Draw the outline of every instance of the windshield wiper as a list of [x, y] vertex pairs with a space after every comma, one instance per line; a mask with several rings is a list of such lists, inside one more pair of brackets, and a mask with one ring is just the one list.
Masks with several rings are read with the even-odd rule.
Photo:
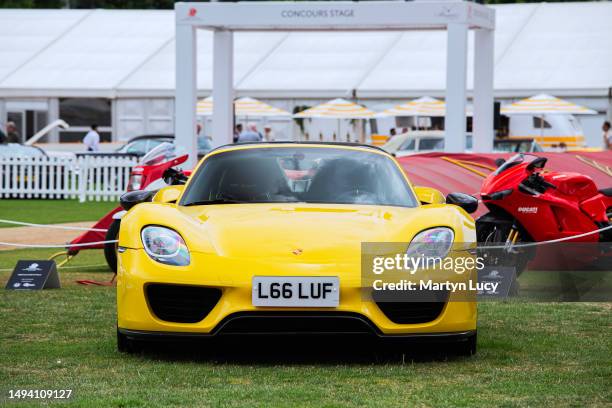
[[209, 205], [220, 204], [235, 204], [248, 203], [248, 201], [243, 201], [231, 199], [224, 198], [220, 198], [218, 199], [208, 200], [189, 202], [191, 203], [184, 204], [184, 206]]

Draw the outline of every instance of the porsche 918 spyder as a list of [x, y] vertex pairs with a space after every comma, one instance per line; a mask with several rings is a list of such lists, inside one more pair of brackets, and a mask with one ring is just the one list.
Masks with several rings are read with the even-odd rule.
[[117, 318], [118, 349], [122, 351], [136, 350], [144, 339], [160, 340], [187, 337], [217, 338], [228, 335], [364, 334], [377, 339], [439, 341], [452, 342], [464, 354], [474, 354], [476, 347], [476, 303], [472, 301], [453, 301], [453, 292], [431, 302], [391, 302], [364, 298], [361, 276], [361, 252], [363, 242], [405, 242], [411, 245], [435, 241], [468, 243], [475, 241], [474, 221], [467, 213], [475, 209], [471, 200], [453, 200], [432, 189], [413, 186], [394, 158], [383, 150], [363, 145], [312, 143], [258, 143], [224, 146], [210, 152], [199, 164], [185, 185], [174, 185], [159, 190], [151, 200], [133, 205], [122, 219], [118, 243]]

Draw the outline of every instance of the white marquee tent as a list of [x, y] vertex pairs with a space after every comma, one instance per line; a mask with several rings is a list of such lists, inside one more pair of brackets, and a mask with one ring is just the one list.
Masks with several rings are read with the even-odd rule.
[[[164, 99], [169, 106], [174, 95], [174, 12], [170, 10], [22, 10], [0, 9], [0, 123], [6, 114], [6, 103], [20, 99], [49, 98], [50, 120], [54, 117], [53, 98], [74, 97], [113, 98], [113, 131], [123, 130], [120, 118], [135, 113], [138, 100]], [[355, 96], [369, 107], [380, 110], [419, 96], [444, 97], [446, 33], [433, 31], [411, 32], [343, 32], [293, 33], [275, 32], [235, 33], [235, 85], [238, 96], [286, 100], [278, 106], [290, 111], [301, 100], [313, 98], [312, 105], [330, 98]], [[612, 85], [612, 29], [609, 18], [612, 13], [612, 2], [588, 2], [584, 3], [537, 3], [494, 6], [497, 16], [495, 51], [495, 97], [500, 98], [522, 98], [538, 93], [546, 93], [574, 100], [602, 112], [609, 109], [608, 95]], [[212, 72], [212, 33], [198, 30], [198, 88], [201, 97], [210, 95]], [[158, 104], [145, 113], [146, 117], [156, 116], [150, 110], [168, 110], [171, 119], [172, 108]], [[471, 87], [472, 67], [469, 57], [468, 86]], [[384, 101], [387, 106], [376, 106], [377, 101]]]

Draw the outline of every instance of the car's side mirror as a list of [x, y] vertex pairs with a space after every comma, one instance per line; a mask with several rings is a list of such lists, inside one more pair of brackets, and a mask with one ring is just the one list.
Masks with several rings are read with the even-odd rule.
[[451, 193], [447, 195], [446, 199], [446, 203], [449, 204], [456, 205], [464, 209], [467, 213], [471, 213], [475, 212], [478, 208], [478, 200], [474, 197], [470, 195], [462, 193], [457, 192]]
[[429, 204], [441, 204], [445, 203], [445, 199], [443, 194], [438, 190], [429, 187], [425, 187], [416, 186], [414, 189], [418, 199], [421, 203], [426, 205]]
[[157, 191], [153, 191], [138, 190], [125, 193], [120, 197], [120, 204], [123, 209], [127, 211], [137, 204], [151, 201], [156, 192]]
[[156, 193], [152, 200], [153, 202], [166, 203], [175, 203], [178, 199], [182, 193], [184, 189], [184, 185], [172, 185], [174, 186], [169, 186], [161, 189]]

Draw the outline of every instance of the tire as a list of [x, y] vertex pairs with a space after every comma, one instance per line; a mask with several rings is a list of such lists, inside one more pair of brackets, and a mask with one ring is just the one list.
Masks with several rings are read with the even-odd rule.
[[477, 334], [475, 331], [474, 335], [463, 341], [458, 342], [454, 345], [455, 347], [455, 355], [465, 357], [470, 357], [476, 354], [477, 350]]
[[128, 337], [121, 333], [117, 330], [117, 350], [122, 353], [126, 353], [131, 354], [138, 353], [141, 349], [140, 345], [137, 341], [129, 339]]
[[[117, 274], [117, 250], [118, 246], [117, 243], [107, 243], [104, 247], [104, 254], [108, 265], [113, 272]], [[120, 220], [113, 220], [107, 231], [105, 238], [106, 241], [117, 240], [118, 238], [120, 226]]]

